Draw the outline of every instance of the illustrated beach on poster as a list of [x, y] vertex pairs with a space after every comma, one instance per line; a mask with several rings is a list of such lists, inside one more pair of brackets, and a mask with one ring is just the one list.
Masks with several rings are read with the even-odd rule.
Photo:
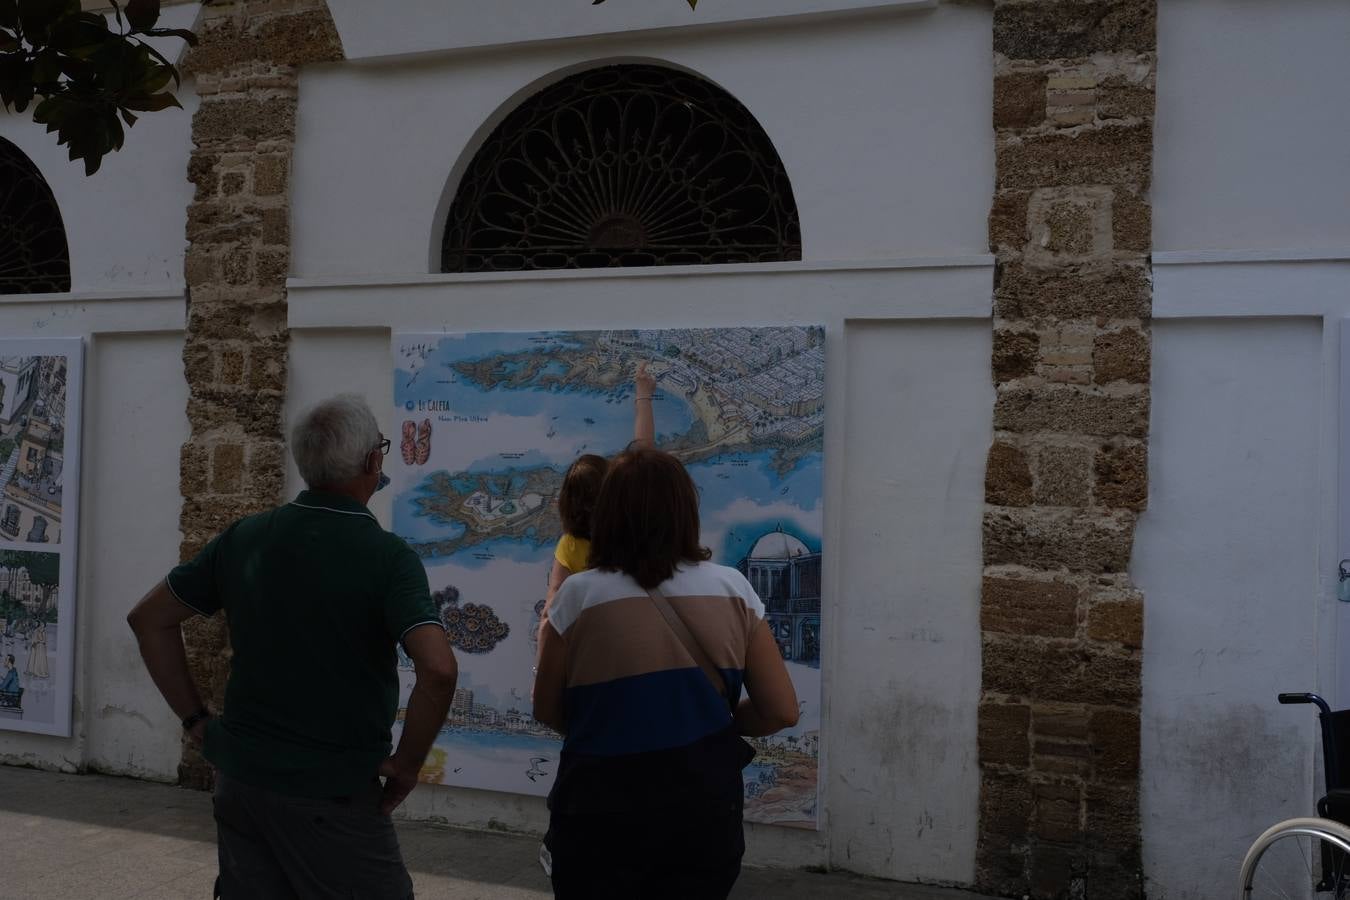
[[[395, 491], [393, 529], [419, 553], [460, 661], [461, 676], [450, 714], [423, 775], [425, 781], [540, 795], [550, 788], [561, 746], [555, 734], [529, 716], [536, 634], [555, 542], [561, 534], [556, 497], [566, 468], [581, 453], [612, 455], [626, 447], [633, 433], [633, 375], [640, 361], [658, 378], [654, 410], [658, 445], [682, 458], [699, 490], [704, 542], [717, 562], [740, 568], [760, 595], [801, 702], [801, 721], [791, 730], [756, 741], [758, 756], [745, 773], [748, 820], [815, 828], [820, 715], [821, 571], [824, 393], [824, 333], [818, 326], [571, 332], [395, 335], [395, 447], [387, 466]], [[413, 678], [404, 661], [404, 702]]]

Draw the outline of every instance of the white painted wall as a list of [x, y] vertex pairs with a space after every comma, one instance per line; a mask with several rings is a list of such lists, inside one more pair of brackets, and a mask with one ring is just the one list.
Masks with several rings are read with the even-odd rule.
[[1285, 817], [1311, 814], [1316, 727], [1310, 707], [1280, 707], [1276, 693], [1318, 689], [1317, 609], [1325, 604], [1317, 573], [1322, 515], [1319, 458], [1322, 452], [1322, 327], [1319, 319], [1166, 321], [1155, 323], [1150, 506], [1138, 529], [1132, 573], [1146, 595], [1144, 659], [1142, 816], [1149, 897], [1174, 899], [1218, 897], [1215, 886], [1232, 882], [1245, 850], [1262, 830]]
[[179, 94], [185, 110], [173, 109], [147, 116], [128, 132], [125, 149], [105, 157], [99, 172], [87, 179], [81, 162], [68, 162], [66, 150], [56, 144], [56, 138], [24, 116], [0, 112], [0, 136], [12, 142], [35, 163], [50, 186], [60, 207], [69, 245], [72, 287], [76, 292], [131, 290], [183, 286], [186, 208], [192, 197], [192, 186], [186, 181], [191, 115], [196, 106], [195, 97], [185, 90]]
[[740, 0], [735, 4], [706, 4], [695, 13], [680, 3], [611, 3], [594, 9], [544, 0], [516, 0], [509, 4], [484, 4], [468, 0], [403, 0], [396, 15], [390, 15], [386, 8], [358, 0], [327, 0], [349, 60], [424, 52], [464, 49], [658, 29], [688, 28], [777, 18], [870, 13], [927, 8], [939, 0]]
[[1340, 320], [1350, 314], [1350, 120], [1326, 111], [1340, 105], [1340, 87], [1350, 76], [1350, 7], [1336, 0], [1301, 0], [1276, 5], [1249, 0], [1177, 0], [1160, 4], [1158, 97], [1154, 188], [1155, 299], [1150, 505], [1137, 530], [1133, 574], [1147, 596], [1142, 725], [1142, 804], [1145, 870], [1150, 898], [1209, 898], [1232, 879], [1251, 839], [1282, 817], [1311, 814], [1322, 784], [1315, 718], [1309, 707], [1281, 707], [1274, 700], [1280, 691], [1317, 691], [1342, 708], [1350, 697], [1336, 682], [1346, 651], [1344, 612], [1334, 600], [1340, 388]]
[[[0, 304], [0, 331], [7, 336], [85, 336], [84, 440], [75, 628], [77, 636], [72, 737], [57, 738], [0, 731], [0, 762], [74, 771], [85, 767], [158, 780], [174, 780], [179, 756], [179, 725], [146, 676], [125, 618], [132, 605], [178, 560], [178, 449], [189, 434], [184, 412], [188, 392], [182, 374], [182, 298], [60, 301], [5, 298]], [[110, 312], [118, 319], [111, 327], [123, 333], [106, 332]]]
[[991, 335], [988, 320], [851, 322], [846, 333], [847, 370], [843, 458], [829, 463], [843, 468], [839, 538], [834, 564], [843, 570], [833, 601], [833, 665], [826, 671], [831, 742], [827, 794], [831, 865], [891, 878], [966, 883], [973, 882], [979, 784], [975, 721], [980, 692], [979, 618], [984, 467], [992, 432], [993, 387], [988, 375]]
[[178, 562], [180, 493], [178, 477], [179, 449], [190, 435], [186, 420], [187, 386], [182, 374], [182, 334], [168, 333], [95, 335], [87, 352], [85, 479], [82, 500], [88, 525], [82, 537], [79, 628], [84, 647], [84, 677], [77, 680], [77, 698], [85, 732], [85, 764], [100, 770], [155, 779], [176, 779], [181, 736], [178, 720], [150, 684], [125, 617], [135, 602]]
[[1158, 11], [1158, 76], [1154, 179], [1154, 246], [1160, 250], [1350, 247], [1350, 118], [1344, 114], [1344, 86], [1350, 82], [1350, 4], [1337, 0], [1163, 0]]
[[[290, 315], [293, 339], [288, 401], [291, 414], [341, 389], [361, 392], [380, 405], [393, 393], [388, 351], [391, 330], [465, 331], [817, 322], [827, 327], [826, 508], [827, 651], [823, 663], [822, 827], [819, 833], [768, 827], [749, 828], [749, 860], [788, 867], [826, 863], [892, 879], [969, 882], [973, 877], [977, 782], [975, 734], [979, 686], [979, 583], [983, 466], [991, 431], [990, 330], [987, 318], [992, 271], [986, 259], [938, 265], [708, 267], [470, 276], [430, 276], [355, 284], [291, 282]], [[542, 831], [547, 815], [539, 799], [424, 785], [414, 795], [405, 813], [462, 824]], [[388, 500], [378, 497], [374, 510], [388, 521]], [[292, 468], [291, 489], [301, 487]]]
[[975, 5], [944, 5], [932, 10], [853, 21], [819, 21], [806, 25], [765, 24], [756, 28], [582, 40], [388, 64], [316, 66], [302, 71], [294, 185], [292, 274], [306, 279], [437, 272], [443, 217], [458, 181], [458, 170], [496, 122], [533, 91], [579, 68], [619, 61], [657, 61], [692, 70], [728, 90], [754, 114], [778, 149], [793, 183], [807, 260], [878, 259], [987, 252], [986, 222], [992, 187], [992, 29], [989, 10]]

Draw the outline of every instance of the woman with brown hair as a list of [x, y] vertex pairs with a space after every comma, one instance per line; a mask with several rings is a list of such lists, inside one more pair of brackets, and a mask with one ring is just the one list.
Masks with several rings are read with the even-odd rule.
[[710, 552], [699, 545], [698, 494], [688, 474], [676, 458], [654, 449], [636, 448], [611, 461], [591, 517], [590, 569], [567, 578], [555, 596], [542, 626], [534, 696], [534, 717], [564, 734], [565, 743], [549, 805], [553, 887], [556, 898], [673, 898], [697, 900], [726, 898], [738, 875], [743, 851], [741, 770], [753, 753], [740, 736], [765, 736], [797, 723], [798, 701], [757, 595], [739, 571], [708, 562]]

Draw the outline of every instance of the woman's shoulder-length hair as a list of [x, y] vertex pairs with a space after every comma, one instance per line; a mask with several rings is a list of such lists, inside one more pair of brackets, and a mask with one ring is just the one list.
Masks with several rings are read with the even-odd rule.
[[645, 589], [655, 587], [672, 576], [679, 563], [707, 561], [712, 552], [699, 544], [700, 528], [697, 491], [685, 467], [671, 454], [649, 448], [629, 449], [610, 462], [591, 517], [590, 565], [596, 569], [625, 572]]

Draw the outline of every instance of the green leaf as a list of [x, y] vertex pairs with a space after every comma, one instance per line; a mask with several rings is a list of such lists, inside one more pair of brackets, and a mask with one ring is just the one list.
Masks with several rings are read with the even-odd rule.
[[40, 102], [35, 109], [33, 116], [35, 122], [39, 124], [46, 124], [59, 126], [68, 105], [68, 98], [63, 94], [58, 94], [47, 98]]
[[155, 48], [148, 44], [140, 44], [143, 48], [163, 65], [167, 67], [171, 73], [176, 86], [181, 84], [181, 80], [176, 67], [161, 53]]
[[113, 29], [105, 15], [82, 11], [81, 0], [0, 0], [0, 99], [6, 108], [22, 113], [39, 100], [32, 112], [33, 121], [55, 135], [58, 145], [65, 147], [71, 160], [81, 160], [90, 176], [98, 171], [105, 155], [123, 148], [127, 130], [139, 120], [138, 114], [182, 106], [168, 87], [180, 79], [176, 67], [160, 51], [134, 35], [196, 42], [196, 36], [188, 29], [156, 28], [162, 0], [109, 0], [124, 31]]
[[190, 46], [197, 46], [198, 42], [198, 38], [196, 34], [190, 30], [178, 28], [151, 28], [143, 31], [142, 33], [148, 36], [167, 37], [176, 37], [182, 39]]
[[127, 0], [125, 12], [128, 22], [135, 31], [142, 32], [146, 29], [153, 28], [160, 15], [160, 0]]
[[167, 66], [151, 64], [144, 72], [132, 89], [134, 92], [145, 95], [154, 94], [158, 92], [169, 84], [173, 77], [173, 73]]
[[172, 107], [182, 108], [180, 103], [172, 93], [165, 92], [151, 95], [136, 95], [125, 98], [122, 105], [126, 109], [144, 112], [156, 112]]
[[73, 161], [79, 159], [84, 161], [87, 176], [97, 172], [105, 155], [119, 147], [122, 128], [115, 111], [104, 103], [91, 102], [69, 104], [57, 130], [59, 145], [67, 146], [69, 158]]
[[124, 145], [125, 131], [121, 123], [118, 118], [115, 109], [108, 114], [106, 122], [107, 130], [110, 140], [105, 146], [108, 151], [121, 150]]
[[62, 73], [60, 56], [55, 50], [46, 50], [38, 54], [34, 62], [32, 73], [32, 78], [35, 86], [40, 87], [44, 85], [58, 81]]
[[11, 108], [16, 112], [21, 113], [25, 110], [35, 94], [32, 75], [32, 64], [23, 52], [0, 54], [0, 100], [7, 108]]
[[100, 43], [112, 35], [107, 26], [106, 20], [101, 16], [86, 13], [78, 16], [66, 17], [56, 24], [51, 31], [49, 42], [52, 48], [67, 52], [75, 48], [87, 45]]
[[18, 0], [19, 21], [23, 32], [33, 44], [45, 43], [49, 29], [61, 19], [67, 16], [77, 16], [81, 13], [80, 0]]

